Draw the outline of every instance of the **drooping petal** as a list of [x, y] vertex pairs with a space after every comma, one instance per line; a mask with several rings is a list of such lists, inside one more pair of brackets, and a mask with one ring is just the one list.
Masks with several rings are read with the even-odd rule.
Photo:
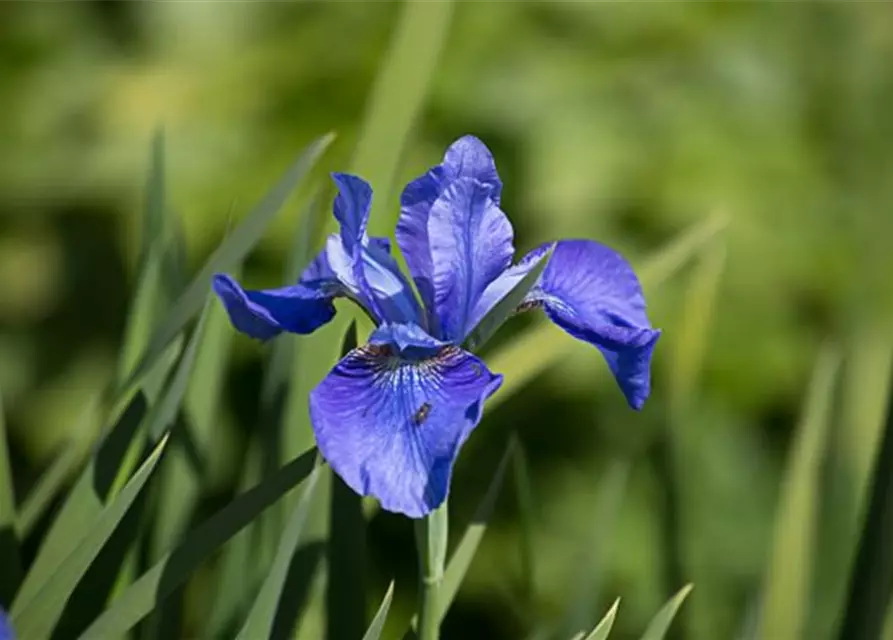
[[439, 324], [439, 337], [449, 341], [459, 341], [466, 335], [475, 305], [488, 286], [510, 266], [514, 251], [512, 227], [507, 218], [492, 199], [490, 187], [472, 178], [458, 178], [449, 184], [431, 208], [428, 221], [430, 245], [433, 267], [434, 308]]
[[216, 274], [213, 280], [213, 289], [223, 303], [235, 328], [254, 338], [266, 341], [284, 331], [307, 335], [331, 320], [335, 313], [332, 296], [323, 290], [298, 284], [277, 289], [263, 290], [245, 290], [228, 274]]
[[[646, 305], [641, 286], [631, 267], [619, 253], [603, 245], [590, 240], [566, 240], [558, 242], [550, 261], [537, 284], [527, 295], [521, 308], [543, 307], [550, 318], [571, 335], [594, 345], [601, 351], [630, 406], [640, 410], [650, 392], [650, 365], [653, 350], [661, 332], [651, 328], [646, 313]], [[550, 245], [543, 245], [530, 253], [517, 265], [506, 271], [482, 296], [474, 315], [478, 320], [533, 266]]]
[[[330, 321], [336, 312], [332, 301], [337, 297], [349, 297], [363, 304], [350, 287], [340, 280], [330, 264], [327, 253], [324, 249], [306, 268], [297, 284], [271, 290], [244, 290], [235, 279], [226, 274], [215, 274], [212, 284], [213, 289], [223, 303], [234, 326], [240, 331], [252, 337], [263, 340], [271, 339], [283, 331], [301, 334], [308, 334]], [[387, 238], [370, 238], [369, 243], [376, 251], [387, 254], [391, 247]]]
[[328, 238], [326, 251], [329, 265], [338, 279], [379, 321], [408, 322], [422, 322], [421, 310], [409, 285], [389, 251], [380, 241], [372, 241], [365, 235], [371, 206], [372, 188], [359, 177], [335, 172], [332, 176], [339, 190], [334, 205], [334, 213], [341, 226], [339, 235]]
[[492, 155], [485, 145], [474, 136], [466, 135], [455, 142], [447, 149], [443, 162], [408, 184], [401, 195], [401, 213], [396, 230], [397, 241], [425, 306], [430, 311], [434, 309], [434, 291], [433, 286], [434, 268], [429, 243], [428, 217], [432, 206], [449, 183], [460, 177], [474, 178], [491, 188], [491, 198], [498, 207], [502, 187]]
[[340, 362], [310, 395], [310, 412], [316, 439], [321, 452], [341, 478], [358, 494], [376, 496], [384, 509], [414, 518], [421, 518], [444, 502], [448, 493], [452, 467], [460, 448], [480, 419], [484, 401], [501, 385], [502, 377], [491, 373], [477, 357], [454, 346], [447, 346], [427, 335], [421, 328], [411, 325], [382, 325], [366, 345], [353, 350]]

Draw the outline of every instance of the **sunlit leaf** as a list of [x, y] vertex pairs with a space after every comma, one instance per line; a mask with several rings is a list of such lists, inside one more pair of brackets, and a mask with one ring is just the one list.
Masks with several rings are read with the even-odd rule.
[[592, 632], [585, 637], [585, 640], [607, 640], [612, 629], [619, 605], [620, 600], [619, 598], [614, 601], [612, 606]]
[[393, 597], [394, 591], [394, 582], [392, 581], [389, 586], [382, 601], [378, 610], [362, 638], [362, 640], [379, 640], [386, 621]]
[[810, 596], [813, 549], [822, 463], [831, 414], [832, 401], [839, 371], [840, 355], [836, 347], [826, 343], [820, 353], [814, 368], [801, 417], [789, 455], [776, 514], [774, 538], [765, 580], [761, 612], [760, 637], [772, 638], [799, 637], [804, 629]]
[[665, 604], [657, 613], [649, 624], [640, 640], [663, 640], [673, 621], [679, 609], [693, 588], [693, 585], [689, 584], [684, 587]]
[[23, 638], [44, 638], [48, 637], [62, 613], [67, 601], [79, 582], [142, 490], [159, 461], [167, 443], [166, 436], [158, 444], [130, 480], [91, 523], [86, 533], [72, 550], [59, 564], [52, 577], [29, 599], [17, 598], [11, 609], [11, 616], [16, 633]]

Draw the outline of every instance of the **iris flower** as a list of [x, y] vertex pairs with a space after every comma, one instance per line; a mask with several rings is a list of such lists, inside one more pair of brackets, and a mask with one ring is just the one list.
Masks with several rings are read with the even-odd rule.
[[13, 631], [11, 624], [2, 608], [0, 608], [0, 640], [14, 640], [15, 637]]
[[[513, 229], [500, 204], [502, 185], [489, 149], [474, 136], [463, 136], [449, 147], [442, 162], [405, 187], [395, 236], [421, 301], [393, 258], [389, 239], [369, 237], [366, 232], [372, 196], [371, 187], [359, 177], [338, 173], [332, 175], [338, 189], [333, 209], [341, 231], [328, 237], [325, 247], [293, 285], [271, 290], [244, 290], [230, 275], [216, 274], [213, 285], [237, 330], [264, 341], [284, 332], [309, 334], [335, 317], [334, 298], [343, 297], [358, 303], [377, 324], [367, 343], [350, 351], [309, 395], [310, 417], [319, 449], [335, 472], [357, 493], [376, 497], [384, 509], [420, 519], [445, 501], [453, 465], [460, 448], [481, 419], [484, 402], [502, 385], [502, 375], [490, 371], [483, 361], [460, 346], [482, 318], [536, 265], [554, 243], [543, 244], [514, 264]], [[573, 336], [600, 350], [630, 406], [640, 410], [650, 391], [650, 357], [660, 333], [649, 325], [641, 286], [628, 263], [616, 251], [590, 240], [562, 240], [554, 244], [553, 254], [539, 278], [518, 307], [518, 311], [542, 308], [552, 321]]]

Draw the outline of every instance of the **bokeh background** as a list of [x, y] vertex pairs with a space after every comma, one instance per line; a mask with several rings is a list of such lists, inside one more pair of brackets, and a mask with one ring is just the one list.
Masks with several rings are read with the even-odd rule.
[[[458, 533], [473, 511], [511, 434], [521, 439], [529, 466], [531, 511], [518, 504], [513, 475], [444, 630], [447, 638], [521, 638], [545, 621], [562, 625], [569, 608], [582, 629], [622, 596], [616, 638], [635, 637], [662, 603], [688, 581], [696, 585], [678, 620], [677, 637], [706, 640], [745, 637], [761, 611], [790, 472], [812, 369], [830, 351], [841, 359], [827, 413], [820, 450], [807, 464], [814, 508], [805, 638], [830, 637], [839, 616], [890, 377], [893, 210], [893, 7], [888, 3], [463, 2], [443, 13], [452, 23], [410, 138], [400, 148], [399, 185], [436, 163], [451, 140], [472, 132], [491, 146], [505, 184], [503, 206], [515, 225], [519, 253], [553, 237], [589, 237], [611, 244], [639, 266], [690, 227], [712, 218], [724, 226], [695, 260], [647, 291], [651, 321], [665, 331], [655, 354], [653, 397], [640, 414], [628, 410], [595, 349], [554, 340], [536, 348], [562, 347], [560, 362], [520, 386], [490, 412], [463, 453], [454, 479], [452, 509]], [[167, 200], [182, 222], [185, 272], [193, 271], [304, 145], [327, 130], [339, 135], [319, 172], [348, 168], [366, 106], [404, 6], [385, 2], [232, 2], [54, 3], [4, 2], [0, 11], [0, 379], [16, 475], [24, 490], [63, 448], [89, 445], [95, 434], [72, 431], [72, 419], [114, 372], [135, 283], [149, 145], [155, 126], [165, 127]], [[212, 505], [239, 483], [242, 447], [253, 427], [266, 351], [243, 336], [233, 337], [223, 392], [209, 400], [217, 409], [202, 500]], [[377, 513], [368, 528], [370, 595], [394, 575], [410, 607], [415, 577], [411, 526], [400, 518]], [[303, 209], [294, 202], [283, 210], [243, 268], [246, 283], [278, 286]], [[528, 330], [534, 321], [519, 317], [490, 351]], [[394, 223], [398, 190], [375, 209]], [[533, 584], [524, 577], [524, 544], [534, 549]]]

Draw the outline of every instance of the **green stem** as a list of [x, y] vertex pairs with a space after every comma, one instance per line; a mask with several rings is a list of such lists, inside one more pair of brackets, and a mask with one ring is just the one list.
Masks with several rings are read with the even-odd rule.
[[419, 592], [420, 596], [418, 622], [418, 640], [438, 640], [441, 618], [440, 588], [443, 579], [448, 537], [448, 527], [447, 504], [445, 503], [424, 518], [416, 521], [415, 527], [416, 541], [419, 559], [420, 581]]

